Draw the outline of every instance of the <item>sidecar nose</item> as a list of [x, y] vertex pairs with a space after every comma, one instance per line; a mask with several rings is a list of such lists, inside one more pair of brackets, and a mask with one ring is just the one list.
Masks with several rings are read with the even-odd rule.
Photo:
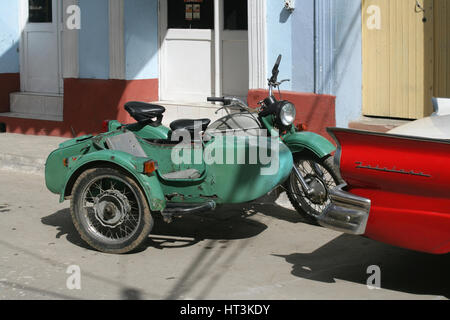
[[[293, 165], [293, 156], [291, 151], [285, 144], [280, 141], [276, 143], [272, 139], [269, 153], [270, 155], [270, 162], [261, 166], [260, 171], [261, 176], [266, 176], [271, 182], [273, 188], [285, 182], [290, 175], [292, 171]], [[264, 163], [264, 159], [260, 159], [261, 162]]]
[[284, 143], [280, 142], [279, 157], [279, 169], [277, 175], [276, 174], [278, 181], [279, 179], [279, 184], [281, 184], [285, 182], [289, 177], [292, 171], [292, 169], [294, 165], [293, 156], [291, 151]]

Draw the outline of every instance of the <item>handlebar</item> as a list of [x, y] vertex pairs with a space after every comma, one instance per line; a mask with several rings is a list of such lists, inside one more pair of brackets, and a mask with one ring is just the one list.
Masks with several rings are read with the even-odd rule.
[[223, 97], [208, 97], [207, 100], [209, 102], [222, 102], [222, 104], [225, 100], [225, 98]]
[[221, 110], [225, 108], [236, 108], [243, 109], [250, 112], [252, 111], [245, 102], [240, 99], [236, 97], [208, 97], [207, 100], [209, 102], [219, 102], [223, 103], [223, 107], [217, 110], [216, 114]]

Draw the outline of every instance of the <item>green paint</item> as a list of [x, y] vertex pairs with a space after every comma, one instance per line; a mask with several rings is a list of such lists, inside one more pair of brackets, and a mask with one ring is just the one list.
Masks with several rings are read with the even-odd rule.
[[[68, 188], [85, 169], [108, 164], [118, 166], [124, 170], [140, 184], [153, 211], [162, 211], [165, 207], [166, 201], [177, 202], [199, 203], [214, 200], [217, 204], [230, 203], [242, 203], [252, 201], [266, 194], [284, 182], [290, 175], [293, 165], [293, 153], [308, 149], [321, 158], [333, 152], [335, 148], [327, 139], [310, 132], [295, 132], [295, 128], [280, 138], [264, 137], [257, 141], [252, 141], [250, 137], [230, 140], [222, 140], [217, 137], [203, 144], [201, 148], [195, 149], [191, 147], [177, 152], [180, 156], [190, 160], [189, 163], [177, 163], [172, 162], [175, 144], [161, 143], [170, 136], [170, 130], [162, 126], [156, 128], [137, 124], [124, 126], [116, 121], [110, 121], [109, 126], [110, 132], [95, 136], [87, 136], [67, 141], [49, 156], [46, 165], [46, 185], [49, 190], [60, 195], [61, 202], [72, 192]], [[108, 150], [104, 139], [121, 134], [126, 130], [134, 132], [148, 158], [138, 158], [123, 152]], [[197, 179], [168, 180], [164, 178], [165, 174], [181, 171], [195, 168], [200, 174]], [[158, 161], [158, 170], [150, 176], [143, 174], [143, 164], [149, 160]], [[273, 117], [268, 117], [262, 120], [269, 130], [273, 128]], [[275, 156], [270, 163], [261, 163], [261, 156]], [[256, 158], [250, 158], [251, 146], [256, 147]], [[273, 166], [274, 170], [265, 172]], [[67, 168], [63, 163], [67, 159]], [[200, 157], [195, 155], [200, 151]]]
[[310, 132], [295, 132], [297, 133], [289, 134], [282, 137], [283, 141], [290, 149], [294, 153], [300, 152], [306, 149], [313, 152], [317, 156], [320, 158], [323, 158], [329, 155], [336, 150], [335, 146], [325, 138], [317, 134]]

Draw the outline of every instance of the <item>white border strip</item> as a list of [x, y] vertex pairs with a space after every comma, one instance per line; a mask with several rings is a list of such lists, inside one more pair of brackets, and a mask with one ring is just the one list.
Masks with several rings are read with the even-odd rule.
[[72, 5], [78, 5], [80, 1], [76, 0], [63, 0], [62, 17], [63, 17], [62, 22], [62, 55], [61, 53], [62, 61], [62, 70], [63, 78], [79, 78], [79, 32], [77, 29], [71, 30], [68, 29], [66, 24], [67, 16], [68, 18], [67, 8]]
[[249, 30], [249, 88], [254, 89], [267, 88], [267, 46], [266, 19], [266, 0], [248, 0]]
[[110, 62], [110, 79], [116, 79], [125, 80], [125, 60], [124, 37], [124, 0], [109, 0], [109, 40]]

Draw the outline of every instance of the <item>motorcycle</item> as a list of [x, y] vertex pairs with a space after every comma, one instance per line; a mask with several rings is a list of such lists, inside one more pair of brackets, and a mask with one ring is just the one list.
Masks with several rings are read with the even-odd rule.
[[[223, 103], [226, 110], [238, 110], [212, 124], [207, 131], [211, 135], [215, 133], [224, 134], [230, 132], [243, 131], [245, 135], [253, 131], [260, 132], [265, 129], [269, 134], [275, 131], [283, 142], [292, 152], [294, 159], [294, 163], [291, 174], [286, 182], [281, 186], [286, 192], [291, 203], [304, 220], [312, 224], [318, 225], [317, 219], [330, 203], [329, 192], [343, 181], [338, 170], [336, 169], [332, 155], [336, 148], [328, 140], [321, 136], [311, 132], [304, 131], [302, 127], [296, 128], [293, 124], [296, 117], [296, 110], [294, 105], [288, 101], [278, 101], [273, 94], [277, 88], [281, 96], [280, 85], [291, 80], [283, 80], [278, 82], [279, 68], [282, 58], [280, 54], [272, 70], [272, 76], [268, 81], [268, 97], [258, 103], [259, 108], [255, 110], [249, 108], [246, 103], [236, 97], [211, 98], [207, 101]], [[253, 115], [257, 112], [257, 118]]]
[[294, 125], [296, 114], [295, 106], [287, 101], [278, 101], [272, 92], [284, 82], [277, 80], [281, 61], [280, 55], [269, 80], [269, 95], [255, 111], [241, 100], [233, 97], [207, 98], [211, 102], [222, 103], [228, 115], [211, 124], [209, 119], [189, 120], [183, 119], [172, 122], [169, 128], [162, 125], [165, 107], [139, 102], [129, 102], [124, 107], [137, 123], [124, 124], [114, 120], [104, 122], [104, 133], [75, 138], [64, 143], [48, 157], [45, 169], [46, 186], [52, 192], [60, 195], [60, 202], [70, 200], [70, 211], [73, 222], [82, 239], [95, 249], [106, 253], [121, 254], [136, 250], [150, 234], [156, 218], [161, 217], [169, 223], [176, 217], [194, 213], [214, 211], [217, 205], [232, 203], [245, 203], [255, 200], [280, 187], [286, 188], [290, 200], [297, 211], [312, 223], [317, 223], [317, 218], [329, 203], [328, 190], [341, 184], [341, 179], [333, 166], [331, 154], [335, 151], [334, 145], [319, 135], [309, 132], [300, 132]]

